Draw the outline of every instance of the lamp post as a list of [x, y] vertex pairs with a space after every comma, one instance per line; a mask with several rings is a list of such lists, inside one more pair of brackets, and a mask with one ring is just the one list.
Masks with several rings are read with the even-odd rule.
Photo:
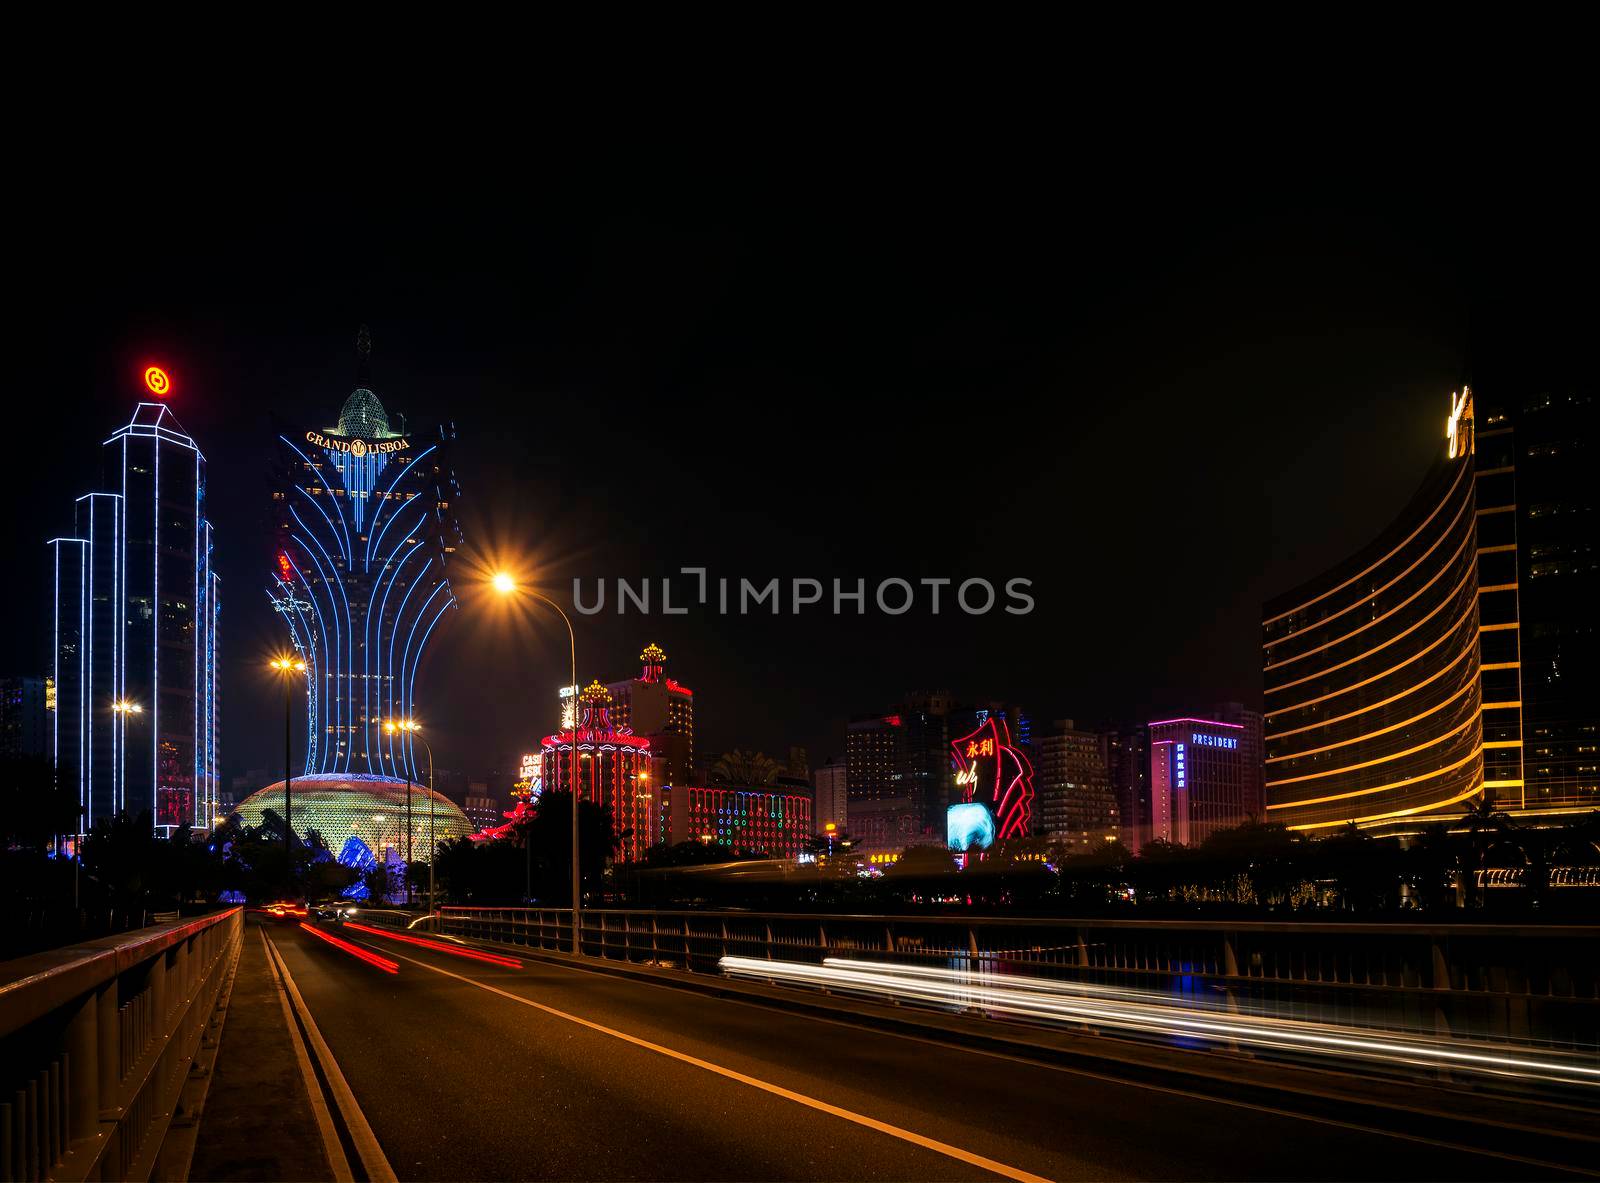
[[[579, 835], [578, 725], [580, 721], [579, 704], [574, 700], [574, 708], [570, 760], [571, 804], [571, 877], [572, 909], [572, 953], [581, 957], [581, 879]], [[571, 686], [574, 696], [578, 693], [575, 634], [571, 620], [558, 603], [532, 588], [519, 589], [515, 579], [508, 573], [502, 572], [494, 575], [491, 581], [494, 590], [504, 597], [521, 590], [555, 610], [568, 628], [571, 662]], [[531, 844], [529, 848], [531, 901]]]
[[305, 673], [305, 662], [288, 656], [272, 659], [271, 666], [281, 676], [284, 687], [284, 797], [285, 853], [288, 860], [288, 870], [291, 892], [295, 878], [292, 821], [292, 701], [293, 680], [296, 675]]
[[[411, 719], [385, 721], [383, 725], [385, 732], [391, 735], [403, 732], [412, 736], [423, 743], [428, 755], [429, 767], [427, 787], [429, 791], [429, 891], [428, 902], [430, 915], [433, 910], [435, 889], [434, 862], [436, 854], [435, 826], [436, 804], [432, 798], [434, 773], [431, 746], [421, 734], [421, 724]], [[412, 854], [411, 843], [412, 822], [411, 817], [411, 790], [410, 765], [407, 761], [407, 897], [410, 902], [409, 869]]]

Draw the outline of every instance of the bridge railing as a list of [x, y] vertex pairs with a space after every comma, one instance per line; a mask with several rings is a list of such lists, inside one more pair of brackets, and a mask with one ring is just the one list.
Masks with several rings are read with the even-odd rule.
[[173, 1117], [186, 1074], [242, 936], [240, 908], [200, 918], [173, 922], [0, 964], [0, 1180], [64, 1180], [148, 1178]]
[[[1375, 1029], [1443, 1032], [1532, 1041], [1592, 1052], [1600, 1041], [1600, 926], [1550, 925], [1250, 922], [902, 916], [587, 909], [582, 913], [585, 955], [718, 975], [724, 955], [819, 964], [830, 956], [1002, 974], [1022, 974], [1287, 1009], [1305, 1019]], [[439, 921], [444, 932], [553, 951], [570, 949], [571, 913], [565, 909], [445, 907]]]

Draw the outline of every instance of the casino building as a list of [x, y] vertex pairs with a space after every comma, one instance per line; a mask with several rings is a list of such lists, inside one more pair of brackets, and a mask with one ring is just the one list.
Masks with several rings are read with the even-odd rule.
[[[169, 835], [183, 823], [205, 830], [216, 824], [219, 777], [217, 696], [219, 579], [213, 568], [213, 532], [206, 515], [206, 460], [165, 403], [140, 402], [132, 418], [102, 444], [102, 490], [77, 499], [72, 535], [52, 539], [54, 597], [53, 678], [56, 701], [50, 745], [58, 781], [78, 795], [85, 829], [117, 814], [148, 815], [157, 834]], [[159, 395], [167, 391], [167, 376], [152, 366], [145, 381]]]
[[451, 506], [460, 495], [448, 456], [454, 425], [416, 432], [392, 421], [366, 380], [370, 340], [362, 328], [357, 388], [346, 399], [334, 427], [291, 427], [279, 433], [273, 499], [276, 541], [275, 567], [266, 592], [288, 628], [294, 650], [305, 663], [308, 693], [305, 774], [418, 780], [419, 766], [410, 733], [385, 734], [382, 721], [415, 714], [418, 666], [437, 625], [455, 604], [448, 571], [461, 534]]
[[[1565, 404], [1543, 419], [1549, 397], [1524, 406], [1522, 429], [1508, 410], [1478, 409], [1470, 389], [1451, 399], [1445, 445], [1415, 497], [1387, 531], [1341, 566], [1265, 606], [1263, 628], [1267, 818], [1300, 830], [1323, 834], [1348, 823], [1400, 834], [1432, 821], [1459, 821], [1463, 806], [1489, 791], [1500, 808], [1528, 816], [1554, 817], [1596, 807], [1600, 794], [1594, 754], [1599, 730], [1593, 615], [1597, 595], [1592, 472], [1579, 472], [1595, 426]], [[1530, 679], [1523, 663], [1537, 655]]]
[[1152, 722], [1148, 725], [1150, 764], [1150, 839], [1195, 846], [1217, 832], [1243, 823], [1253, 812], [1245, 757], [1244, 724], [1186, 717]]
[[540, 778], [545, 790], [570, 791], [573, 759], [578, 761], [577, 779], [580, 799], [595, 802], [610, 811], [619, 859], [637, 862], [652, 842], [655, 829], [657, 795], [650, 776], [652, 750], [650, 738], [636, 735], [628, 725], [614, 722], [610, 717], [613, 701], [610, 691], [596, 681], [579, 693], [573, 726], [544, 738], [541, 751]]

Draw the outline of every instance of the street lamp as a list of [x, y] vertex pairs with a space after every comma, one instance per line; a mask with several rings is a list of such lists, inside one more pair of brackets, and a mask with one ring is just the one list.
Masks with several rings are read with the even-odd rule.
[[[430, 792], [429, 807], [429, 910], [431, 915], [434, 905], [434, 862], [436, 851], [434, 820], [436, 813], [436, 804], [432, 799], [434, 773], [431, 747], [421, 734], [421, 724], [411, 719], [384, 721], [383, 728], [386, 733], [392, 735], [403, 732], [423, 743], [428, 755], [429, 765], [428, 788]], [[412, 859], [411, 781], [409, 760], [406, 764], [407, 788], [407, 898], [410, 903], [409, 867]]]
[[[118, 755], [116, 773], [117, 781], [113, 793], [114, 813], [116, 801], [125, 794], [126, 768], [126, 724], [129, 716], [143, 714], [142, 704], [126, 699], [112, 700], [111, 706], [116, 722], [115, 749]], [[76, 912], [79, 905], [79, 883], [78, 874], [82, 859], [84, 840], [83, 824], [84, 808], [80, 802], [76, 832], [76, 844], [74, 852], [74, 907]]]
[[292, 693], [295, 676], [304, 674], [306, 667], [305, 662], [286, 655], [272, 660], [270, 664], [282, 679], [284, 688], [284, 800], [285, 854], [289, 861], [289, 872], [291, 891], [295, 877], [292, 824]]
[[[579, 825], [578, 726], [580, 719], [575, 701], [574, 706], [570, 763], [571, 797], [571, 877], [572, 909], [572, 953], [581, 957], [581, 877], [579, 843]], [[531, 588], [519, 588], [513, 576], [506, 572], [497, 572], [491, 579], [492, 589], [505, 598], [521, 590], [555, 610], [568, 628], [571, 662], [571, 684], [573, 695], [578, 693], [575, 632], [570, 618], [556, 601]], [[531, 834], [529, 838], [530, 880], [530, 904], [531, 900]]]

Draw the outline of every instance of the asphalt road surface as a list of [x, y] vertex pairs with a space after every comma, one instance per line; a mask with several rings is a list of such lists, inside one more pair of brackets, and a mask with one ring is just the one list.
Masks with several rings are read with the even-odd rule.
[[285, 923], [267, 928], [398, 1179], [875, 1180], [1046, 1179], [1501, 1179], [1550, 1175], [1535, 1165], [1429, 1141], [1156, 1086], [1137, 1084], [536, 961], [510, 970], [349, 931], [340, 934], [400, 963], [392, 976]]

